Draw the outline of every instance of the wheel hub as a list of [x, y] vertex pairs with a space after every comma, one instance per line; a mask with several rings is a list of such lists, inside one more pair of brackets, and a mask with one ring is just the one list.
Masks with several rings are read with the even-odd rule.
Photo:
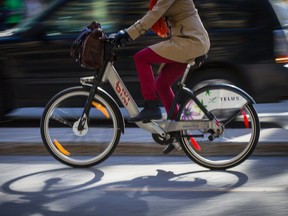
[[86, 135], [88, 131], [88, 126], [87, 121], [86, 119], [85, 124], [83, 130], [80, 131], [78, 128], [80, 120], [80, 119], [74, 123], [73, 126], [73, 130], [74, 134], [78, 136], [82, 136]]

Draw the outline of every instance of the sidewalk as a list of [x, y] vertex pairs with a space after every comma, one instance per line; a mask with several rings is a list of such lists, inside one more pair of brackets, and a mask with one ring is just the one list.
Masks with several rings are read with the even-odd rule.
[[[15, 119], [24, 119], [24, 125], [14, 126], [12, 127], [7, 124], [1, 124], [6, 127], [0, 127], [0, 154], [47, 154], [47, 151], [44, 146], [41, 139], [39, 126], [39, 120], [44, 109], [38, 108], [29, 108], [27, 109], [18, 109], [10, 115]], [[288, 100], [281, 103], [271, 104], [257, 104], [256, 107], [262, 127], [259, 142], [254, 154], [255, 155], [288, 155]], [[121, 139], [117, 148], [115, 154], [120, 155], [127, 155], [131, 154], [136, 155], [162, 155], [163, 146], [160, 145], [154, 142], [150, 133], [141, 129], [131, 127], [133, 128], [125, 128], [125, 133], [121, 135]], [[173, 151], [168, 155], [180, 155], [185, 153], [181, 152]], [[26, 123], [35, 121], [34, 127], [27, 127]], [[127, 113], [123, 111], [123, 116], [127, 118]]]
[[[41, 139], [39, 128], [0, 128], [0, 155], [9, 154], [48, 154]], [[162, 155], [163, 146], [155, 143], [150, 133], [149, 133], [138, 128], [126, 128], [125, 133], [121, 135], [121, 139], [117, 148], [115, 154], [120, 155]], [[258, 145], [253, 155], [288, 155], [288, 134], [286, 129], [275, 128], [267, 129], [261, 129], [261, 133]], [[182, 155], [183, 152], [172, 151], [171, 155]]]

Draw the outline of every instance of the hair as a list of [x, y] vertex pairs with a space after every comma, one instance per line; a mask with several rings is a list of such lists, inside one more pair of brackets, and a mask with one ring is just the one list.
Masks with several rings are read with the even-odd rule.
[[[161, 17], [157, 22], [153, 24], [151, 28], [158, 36], [162, 37], [166, 37], [168, 36], [168, 32], [169, 30], [163, 17]], [[152, 10], [154, 6], [157, 2], [157, 0], [150, 0], [149, 10]]]

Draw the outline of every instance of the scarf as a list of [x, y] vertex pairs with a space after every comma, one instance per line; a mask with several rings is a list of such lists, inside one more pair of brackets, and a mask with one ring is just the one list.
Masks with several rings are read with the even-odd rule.
[[[151, 28], [158, 36], [162, 37], [166, 37], [169, 35], [167, 35], [169, 30], [163, 17], [161, 17]], [[157, 0], [150, 0], [149, 10], [152, 10], [154, 6], [157, 2]]]

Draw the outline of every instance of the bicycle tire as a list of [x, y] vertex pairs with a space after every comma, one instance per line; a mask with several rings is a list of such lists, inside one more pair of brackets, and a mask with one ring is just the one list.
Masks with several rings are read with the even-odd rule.
[[62, 163], [74, 167], [90, 167], [99, 164], [108, 158], [113, 152], [118, 144], [121, 134], [121, 130], [123, 118], [118, 107], [112, 99], [99, 90], [94, 97], [89, 115], [89, 119], [85, 125], [84, 129], [81, 131], [78, 130], [78, 122], [83, 110], [90, 90], [82, 87], [75, 87], [64, 90], [56, 95], [49, 101], [44, 110], [41, 120], [40, 127], [42, 140], [48, 151], [53, 157]]
[[[189, 158], [196, 163], [204, 167], [211, 169], [227, 169], [238, 165], [245, 161], [253, 152], [258, 142], [260, 133], [260, 125], [258, 115], [253, 105], [254, 101], [249, 95], [237, 87], [230, 85], [208, 85], [196, 91], [195, 94], [197, 98], [206, 108], [210, 112], [225, 126], [224, 132], [221, 136], [217, 137], [212, 141], [209, 140], [212, 131], [196, 130], [186, 130], [180, 132], [181, 137], [180, 142], [182, 149]], [[177, 118], [179, 120], [202, 120], [207, 118], [203, 112], [202, 112], [192, 99], [187, 98], [184, 103], [180, 106], [179, 112]]]

